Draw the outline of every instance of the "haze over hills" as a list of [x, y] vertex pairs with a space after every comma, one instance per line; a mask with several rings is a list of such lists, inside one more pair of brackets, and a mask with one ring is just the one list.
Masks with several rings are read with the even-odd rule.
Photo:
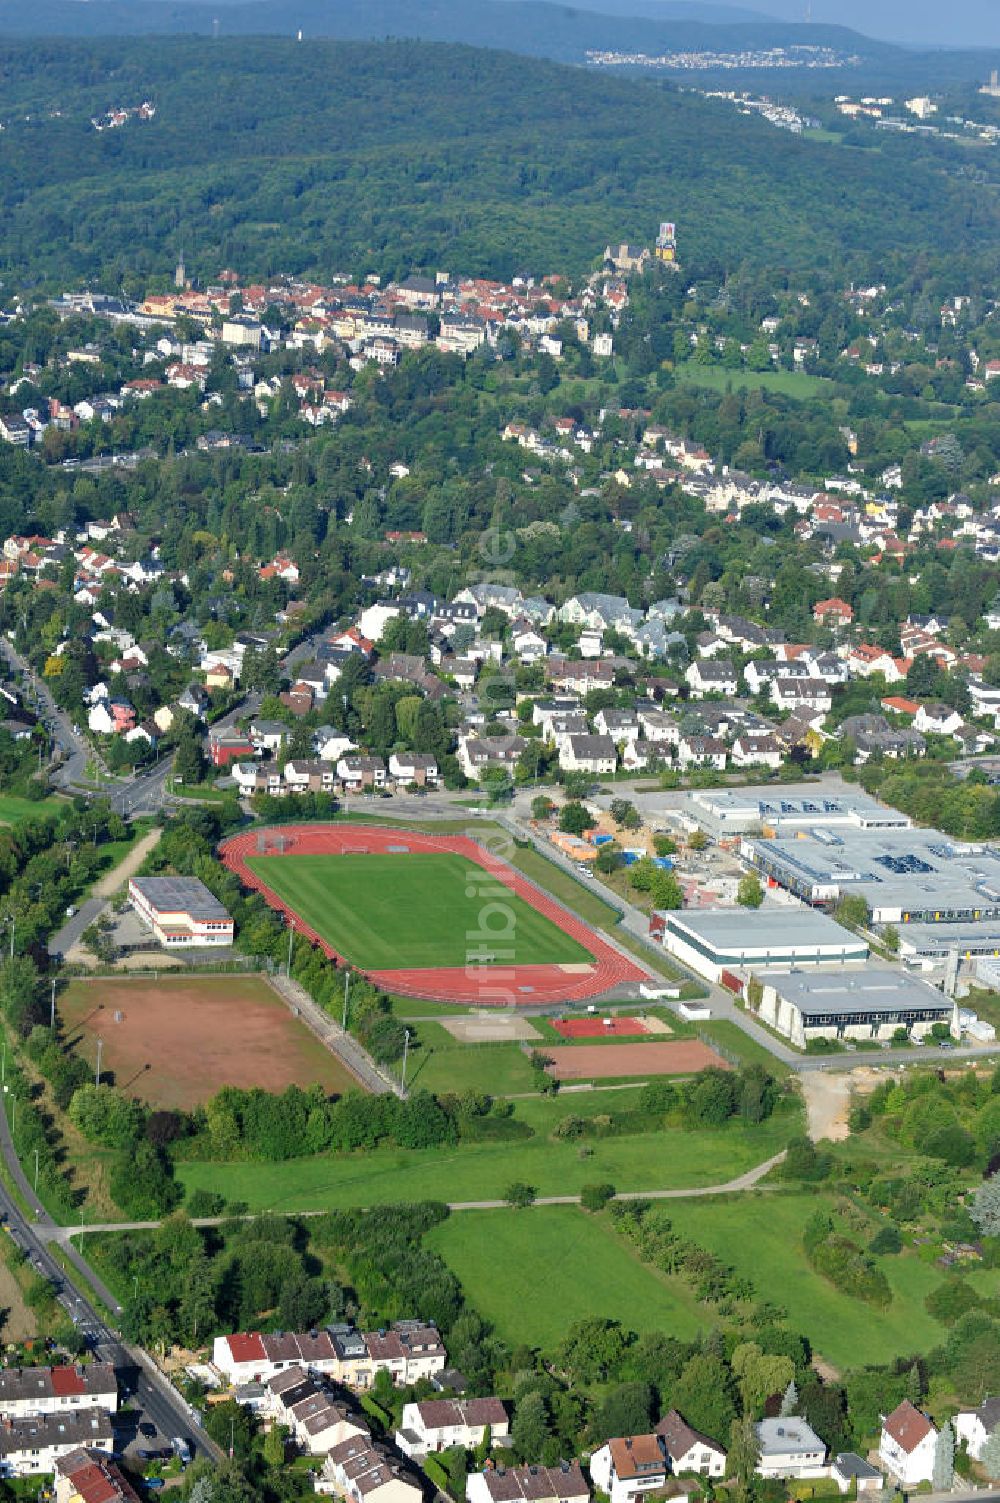
[[[914, 47], [934, 46], [972, 48], [1000, 46], [1000, 7], [992, 0], [957, 0], [946, 8], [936, 0], [762, 0], [755, 8], [772, 16], [794, 21], [803, 21], [809, 7], [813, 21], [855, 27], [867, 35]], [[710, 1], [693, 0], [694, 11], [704, 10], [706, 21], [713, 7]], [[656, 15], [656, 0], [642, 0], [644, 14]], [[599, 0], [576, 0], [584, 8], [606, 8]]]

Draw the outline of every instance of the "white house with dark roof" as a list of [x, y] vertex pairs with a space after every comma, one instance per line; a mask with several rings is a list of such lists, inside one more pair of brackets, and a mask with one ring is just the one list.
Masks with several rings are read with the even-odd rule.
[[693, 1429], [676, 1410], [670, 1410], [659, 1423], [655, 1432], [660, 1438], [669, 1461], [672, 1474], [692, 1473], [721, 1479], [725, 1474], [727, 1454], [724, 1448], [712, 1439]]
[[980, 1459], [987, 1440], [1000, 1426], [1000, 1397], [991, 1397], [984, 1400], [976, 1409], [959, 1411], [955, 1416], [953, 1422], [957, 1440], [966, 1444], [968, 1454], [976, 1460]]
[[471, 1474], [467, 1480], [466, 1493], [467, 1503], [589, 1503], [590, 1489], [576, 1460], [570, 1462], [564, 1461], [554, 1466], [532, 1465], [513, 1467], [488, 1465], [483, 1471]]
[[395, 1435], [396, 1447], [409, 1457], [428, 1455], [456, 1445], [471, 1451], [482, 1444], [488, 1431], [493, 1442], [506, 1440], [510, 1432], [509, 1416], [501, 1401], [494, 1397], [478, 1398], [438, 1399], [409, 1403], [403, 1406], [400, 1426]]
[[901, 1488], [910, 1489], [932, 1478], [938, 1432], [932, 1422], [907, 1399], [902, 1402], [892, 1413], [883, 1418], [878, 1450], [880, 1460], [888, 1473], [896, 1480]]
[[735, 695], [738, 690], [738, 679], [735, 668], [729, 659], [710, 660], [696, 659], [685, 672], [685, 678], [691, 690], [692, 698], [701, 698], [710, 694]]
[[614, 1503], [633, 1503], [645, 1493], [660, 1490], [665, 1486], [669, 1469], [666, 1453], [657, 1434], [613, 1438], [593, 1452], [590, 1462], [591, 1481]]

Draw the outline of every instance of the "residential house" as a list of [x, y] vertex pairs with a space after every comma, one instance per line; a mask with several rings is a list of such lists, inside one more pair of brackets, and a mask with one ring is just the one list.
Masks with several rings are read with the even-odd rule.
[[521, 619], [514, 622], [509, 633], [509, 640], [513, 652], [524, 663], [534, 662], [546, 656], [548, 649], [548, 645], [543, 635], [527, 620]]
[[721, 660], [697, 660], [690, 665], [685, 673], [685, 678], [690, 687], [692, 697], [698, 699], [710, 694], [735, 695], [738, 689], [738, 677], [730, 659]]
[[234, 727], [210, 729], [208, 737], [208, 753], [210, 761], [215, 768], [228, 768], [229, 764], [237, 760], [252, 758], [256, 753], [254, 742], [248, 734], [239, 731]]
[[469, 1476], [466, 1487], [467, 1503], [589, 1503], [590, 1489], [576, 1460], [552, 1466], [532, 1465], [510, 1468], [488, 1464], [486, 1468]]
[[398, 784], [406, 785], [413, 784], [420, 786], [435, 786], [439, 778], [439, 770], [436, 758], [428, 754], [406, 753], [392, 753], [389, 760], [389, 775]]
[[777, 737], [773, 733], [743, 732], [735, 739], [731, 751], [732, 766], [739, 768], [761, 766], [777, 769], [782, 763], [782, 749]]
[[329, 725], [317, 727], [313, 734], [313, 748], [316, 756], [325, 762], [339, 762], [341, 758], [357, 751], [357, 745], [344, 733]]
[[560, 749], [559, 764], [564, 771], [577, 771], [600, 775], [612, 775], [617, 767], [617, 756], [615, 744], [608, 735], [569, 735]]
[[656, 1427], [656, 1433], [662, 1441], [673, 1475], [692, 1473], [715, 1478], [724, 1478], [727, 1456], [725, 1449], [713, 1440], [689, 1426], [677, 1410], [670, 1410]]
[[770, 682], [770, 698], [778, 709], [787, 712], [803, 707], [818, 714], [827, 714], [832, 706], [832, 693], [830, 687], [821, 679], [809, 677], [781, 675]]
[[896, 1481], [901, 1489], [914, 1489], [922, 1482], [930, 1482], [932, 1478], [938, 1432], [930, 1419], [906, 1399], [890, 1414], [883, 1418], [878, 1450], [879, 1457], [885, 1469]]
[[396, 1448], [409, 1457], [424, 1456], [456, 1445], [470, 1451], [482, 1445], [488, 1431], [493, 1443], [508, 1440], [510, 1424], [506, 1409], [497, 1397], [464, 1399], [438, 1399], [409, 1403], [403, 1406], [400, 1426], [395, 1435]]
[[803, 1418], [795, 1416], [780, 1416], [775, 1418], [766, 1418], [755, 1425], [760, 1457], [756, 1470], [759, 1475], [766, 1478], [797, 1478], [823, 1476], [826, 1453], [826, 1445]]
[[667, 1455], [657, 1434], [612, 1438], [594, 1451], [590, 1461], [590, 1474], [595, 1487], [608, 1496], [611, 1503], [632, 1503], [644, 1493], [661, 1490], [665, 1486], [669, 1469]]
[[980, 1459], [987, 1440], [1000, 1426], [1000, 1398], [990, 1397], [983, 1400], [975, 1410], [961, 1410], [955, 1415], [953, 1423], [957, 1441], [965, 1443], [969, 1456], [976, 1460]]
[[591, 660], [575, 660], [555, 655], [545, 658], [545, 671], [548, 681], [557, 689], [573, 690], [585, 694], [596, 688], [609, 688], [613, 686], [615, 677], [615, 663], [607, 658]]
[[289, 793], [333, 792], [336, 779], [335, 769], [327, 763], [317, 759], [294, 759], [288, 761], [283, 769], [285, 785]]
[[300, 1365], [294, 1365], [273, 1375], [264, 1385], [263, 1414], [273, 1422], [286, 1425], [298, 1444], [311, 1455], [324, 1455], [348, 1439], [362, 1439], [369, 1443], [371, 1438], [367, 1427], [346, 1405], [337, 1402], [319, 1378]]
[[105, 1456], [101, 1450], [80, 1447], [60, 1457], [54, 1462], [54, 1489], [56, 1503], [140, 1503], [138, 1494], [114, 1461]]
[[77, 1364], [53, 1367], [11, 1367], [0, 1369], [0, 1414], [7, 1419], [58, 1414], [97, 1406], [113, 1414], [118, 1409], [118, 1390], [114, 1367], [109, 1363], [96, 1362], [85, 1365]]
[[58, 1460], [83, 1447], [107, 1453], [114, 1449], [114, 1433], [108, 1411], [102, 1407], [91, 1406], [77, 1412], [40, 1415], [3, 1420], [0, 1424], [0, 1476], [10, 1477], [34, 1476], [53, 1473]]
[[405, 1473], [399, 1464], [387, 1451], [375, 1446], [370, 1437], [347, 1438], [328, 1453], [317, 1486], [317, 1491], [335, 1494], [347, 1503], [421, 1503], [422, 1491], [419, 1485]]
[[855, 764], [862, 765], [874, 756], [897, 760], [911, 756], [921, 757], [926, 754], [926, 742], [921, 734], [911, 727], [893, 727], [883, 715], [864, 714], [846, 718], [840, 725], [840, 735], [853, 741], [855, 748]]
[[381, 758], [373, 756], [352, 755], [341, 757], [337, 762], [337, 773], [346, 793], [374, 790], [384, 788], [386, 780], [386, 771], [384, 763]]
[[914, 729], [924, 734], [952, 735], [962, 726], [963, 720], [958, 711], [940, 701], [921, 704], [914, 717], [913, 724]]
[[180, 709], [195, 716], [196, 718], [203, 719], [211, 702], [210, 697], [204, 687], [197, 683], [190, 683], [178, 698], [177, 703]]
[[484, 771], [491, 768], [499, 768], [512, 773], [520, 756], [528, 744], [526, 739], [517, 735], [505, 736], [481, 737], [470, 736], [459, 741], [458, 760], [466, 776], [472, 779], [479, 779]]
[[361, 1333], [348, 1324], [332, 1325], [321, 1331], [305, 1333], [238, 1333], [214, 1338], [212, 1364], [229, 1383], [264, 1382], [282, 1370], [298, 1365], [328, 1376], [356, 1391], [370, 1388], [377, 1372], [386, 1371], [398, 1387], [440, 1374], [446, 1366], [446, 1353], [436, 1328], [420, 1321], [402, 1320], [379, 1332]]
[[273, 756], [279, 755], [290, 735], [290, 727], [282, 721], [257, 718], [250, 722], [249, 735], [255, 751], [260, 755], [267, 754]]
[[637, 712], [637, 718], [645, 739], [652, 743], [677, 745], [680, 733], [678, 723], [672, 715], [659, 709], [640, 707]]
[[849, 626], [854, 618], [853, 608], [837, 596], [817, 602], [813, 609], [813, 618], [816, 623], [834, 629]]
[[631, 607], [626, 598], [599, 592], [584, 592], [567, 600], [557, 613], [559, 620], [574, 625], [601, 631], [614, 630], [631, 638], [643, 623], [644, 615], [642, 611]]
[[594, 727], [599, 733], [610, 736], [618, 746], [627, 741], [636, 741], [640, 739], [641, 733], [637, 712], [634, 708], [621, 709], [608, 707], [598, 711], [594, 718]]
[[727, 750], [725, 741], [717, 737], [698, 735], [681, 735], [678, 747], [678, 762], [684, 770], [692, 767], [709, 768], [719, 771], [725, 771], [727, 759]]

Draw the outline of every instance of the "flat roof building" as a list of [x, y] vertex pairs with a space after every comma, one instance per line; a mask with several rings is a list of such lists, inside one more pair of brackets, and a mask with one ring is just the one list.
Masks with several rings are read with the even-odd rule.
[[873, 1042], [889, 1041], [900, 1027], [912, 1038], [925, 1038], [934, 1024], [943, 1023], [958, 1036], [957, 1006], [954, 1001], [925, 981], [887, 967], [870, 965], [856, 972], [761, 971], [754, 976], [762, 991], [758, 1010], [761, 1019], [802, 1049], [813, 1039], [846, 1039]]
[[868, 959], [869, 945], [823, 913], [805, 907], [775, 907], [752, 911], [741, 908], [680, 911], [658, 911], [651, 916], [650, 933], [661, 936], [667, 951], [709, 981], [718, 981], [724, 970], [764, 966], [768, 968], [863, 963]]
[[959, 842], [934, 829], [844, 830], [803, 831], [798, 838], [743, 836], [740, 853], [762, 873], [810, 904], [833, 904], [846, 894], [863, 897], [876, 924], [1000, 922], [1000, 854], [986, 846]]
[[906, 815], [882, 805], [859, 789], [847, 788], [833, 792], [809, 783], [782, 785], [773, 788], [707, 789], [690, 792], [687, 802], [690, 813], [715, 834], [736, 834], [765, 831], [781, 834], [814, 829], [876, 829], [909, 828], [912, 822]]
[[200, 879], [183, 877], [132, 877], [129, 883], [129, 895], [135, 909], [150, 927], [159, 943], [172, 949], [184, 947], [232, 946], [234, 938], [234, 922], [228, 912]]

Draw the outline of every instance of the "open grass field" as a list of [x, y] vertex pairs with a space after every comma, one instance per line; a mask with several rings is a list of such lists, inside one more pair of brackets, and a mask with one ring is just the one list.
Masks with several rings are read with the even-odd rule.
[[[260, 856], [248, 859], [248, 866], [320, 936], [352, 964], [364, 970], [457, 967], [479, 961], [481, 948], [495, 932], [497, 945], [486, 964], [581, 964], [591, 960], [586, 949], [533, 907], [463, 857], [453, 853]], [[496, 904], [495, 918], [487, 911]]]
[[746, 370], [730, 370], [715, 366], [703, 366], [691, 361], [677, 366], [676, 375], [678, 381], [722, 391], [761, 388], [794, 398], [807, 399], [830, 391], [832, 383], [826, 378], [809, 375], [805, 372], [772, 370], [757, 372]]
[[[668, 1214], [677, 1229], [752, 1278], [759, 1293], [787, 1309], [790, 1327], [808, 1335], [817, 1352], [840, 1369], [865, 1363], [880, 1363], [901, 1355], [925, 1352], [943, 1340], [946, 1330], [924, 1311], [924, 1298], [945, 1276], [911, 1252], [878, 1259], [893, 1290], [893, 1302], [886, 1311], [876, 1311], [862, 1301], [843, 1295], [810, 1268], [801, 1250], [803, 1226], [810, 1215], [832, 1200], [814, 1193], [760, 1193], [672, 1203]], [[869, 1234], [853, 1232], [856, 1241], [867, 1242], [880, 1223], [872, 1222]]]
[[529, 1058], [517, 1042], [460, 1042], [439, 1023], [420, 1023], [416, 1029], [416, 1047], [411, 1046], [408, 1082], [411, 1088], [425, 1089], [438, 1093], [475, 1091], [497, 1096], [527, 1093], [535, 1089]]
[[0, 794], [0, 825], [15, 825], [25, 820], [53, 813], [58, 809], [62, 801], [54, 796], [39, 800], [34, 800], [11, 794]]
[[550, 1137], [555, 1125], [567, 1116], [590, 1117], [635, 1106], [639, 1092], [597, 1089], [560, 1098], [537, 1097], [515, 1102], [515, 1119], [528, 1123], [536, 1131], [533, 1138], [420, 1150], [388, 1148], [352, 1155], [319, 1155], [276, 1164], [256, 1163], [180, 1162], [176, 1170], [187, 1191], [208, 1187], [255, 1210], [297, 1211], [371, 1205], [428, 1198], [454, 1202], [501, 1198], [514, 1180], [533, 1184], [541, 1196], [578, 1193], [585, 1183], [610, 1180], [620, 1190], [642, 1191], [668, 1187], [685, 1188], [729, 1181], [778, 1152], [801, 1127], [800, 1117], [785, 1115], [754, 1127], [735, 1120], [720, 1130], [688, 1131], [679, 1129], [585, 1140], [593, 1154], [581, 1159], [579, 1141]]
[[470, 1302], [512, 1347], [523, 1341], [551, 1353], [575, 1321], [594, 1316], [610, 1317], [639, 1332], [663, 1330], [681, 1339], [693, 1339], [705, 1323], [690, 1300], [685, 1299], [676, 1284], [641, 1262], [613, 1231], [606, 1216], [592, 1216], [576, 1207], [552, 1206], [517, 1212], [504, 1210], [457, 1213], [433, 1229], [424, 1244], [439, 1253], [456, 1273]]
[[206, 977], [165, 977], [155, 980], [129, 978], [71, 981], [58, 1003], [64, 1038], [89, 1063], [95, 1062], [98, 1036], [103, 1040], [102, 1072], [123, 1090], [154, 1107], [189, 1109], [209, 1099], [224, 1085], [280, 1091], [293, 1082], [302, 1086], [317, 1083], [332, 1095], [357, 1085], [352, 1076], [289, 1010], [283, 1001], [261, 977], [240, 975]]

